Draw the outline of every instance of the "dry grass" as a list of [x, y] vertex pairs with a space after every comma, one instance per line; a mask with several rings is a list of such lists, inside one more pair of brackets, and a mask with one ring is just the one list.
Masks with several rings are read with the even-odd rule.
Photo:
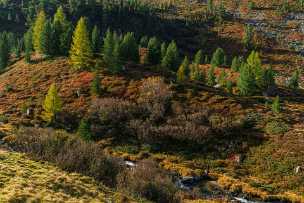
[[0, 165], [0, 183], [1, 187], [0, 192], [0, 202], [77, 202], [104, 202], [113, 200], [114, 196], [114, 193], [99, 183], [97, 183], [91, 178], [74, 173], [67, 173], [47, 163], [36, 162], [28, 159], [25, 155], [17, 153], [0, 150], [0, 157], [1, 160]]

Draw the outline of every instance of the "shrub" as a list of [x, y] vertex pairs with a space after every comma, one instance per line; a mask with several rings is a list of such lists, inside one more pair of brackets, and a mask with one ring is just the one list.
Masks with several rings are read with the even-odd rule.
[[165, 171], [158, 167], [157, 164], [151, 161], [141, 161], [138, 165], [134, 170], [125, 170], [117, 176], [117, 185], [120, 190], [127, 190], [128, 194], [141, 196], [151, 201], [161, 203], [170, 202], [174, 203], [179, 201], [175, 197], [176, 191], [177, 193], [177, 188], [173, 182], [169, 174]]
[[92, 131], [95, 134], [101, 134], [115, 136], [120, 136], [127, 133], [128, 131], [127, 127], [127, 123], [132, 119], [139, 116], [146, 115], [146, 113], [137, 105], [127, 100], [120, 99], [114, 98], [101, 98], [103, 99], [98, 99], [94, 101], [89, 110], [89, 119], [94, 125]]
[[147, 121], [134, 120], [130, 122], [130, 128], [134, 130], [138, 138], [139, 139], [145, 142], [152, 143], [157, 143], [161, 144], [168, 143], [172, 143], [173, 140], [181, 142], [198, 143], [204, 143], [212, 133], [210, 127], [208, 126], [208, 122], [209, 110], [200, 108], [193, 108], [192, 111], [184, 112], [184, 114], [178, 113], [178, 115], [174, 117], [169, 118], [166, 122], [158, 125], [153, 125], [151, 122]]
[[286, 133], [289, 129], [289, 128], [288, 124], [283, 121], [272, 121], [268, 122], [265, 128], [265, 130], [267, 134], [272, 134], [276, 135], [278, 134], [282, 134]]
[[158, 121], [164, 118], [169, 102], [172, 96], [172, 93], [169, 86], [165, 83], [163, 78], [159, 77], [149, 77], [151, 78], [144, 79], [141, 86], [139, 90], [139, 94], [138, 103], [142, 105], [145, 109], [147, 109], [150, 114], [150, 120], [153, 121]]
[[23, 128], [17, 132], [17, 137], [9, 144], [12, 148], [18, 151], [30, 154], [35, 159], [53, 162], [61, 168], [70, 172], [76, 172], [93, 177], [97, 180], [101, 181], [109, 185], [114, 185], [116, 176], [120, 169], [118, 162], [112, 158], [104, 155], [102, 149], [96, 144], [92, 142], [86, 142], [79, 138], [79, 137], [68, 134], [62, 131], [56, 131], [49, 129]]
[[229, 133], [242, 129], [244, 126], [246, 118], [242, 116], [228, 115], [216, 114], [214, 114], [209, 117], [209, 122], [213, 131], [217, 132], [218, 133]]

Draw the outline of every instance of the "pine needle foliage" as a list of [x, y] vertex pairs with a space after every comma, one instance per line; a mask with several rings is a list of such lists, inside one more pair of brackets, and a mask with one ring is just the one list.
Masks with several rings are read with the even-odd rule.
[[77, 26], [74, 32], [72, 46], [70, 50], [70, 61], [72, 65], [75, 70], [87, 69], [91, 66], [92, 62], [93, 54], [91, 47], [89, 33], [88, 33], [86, 21], [84, 17], [81, 17], [77, 24]]

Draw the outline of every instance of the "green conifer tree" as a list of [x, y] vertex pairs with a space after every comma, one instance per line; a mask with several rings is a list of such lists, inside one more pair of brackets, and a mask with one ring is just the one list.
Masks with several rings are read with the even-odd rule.
[[100, 47], [101, 43], [100, 34], [101, 36], [99, 28], [95, 25], [92, 31], [91, 39], [92, 49], [94, 53], [99, 53], [100, 51]]
[[7, 67], [9, 61], [9, 57], [10, 53], [9, 52], [9, 48], [5, 37], [3, 36], [1, 37], [0, 38], [0, 70], [1, 70]]
[[39, 12], [36, 19], [34, 23], [33, 32], [33, 37], [32, 35], [34, 50], [39, 53], [43, 53], [41, 41], [42, 41], [41, 39], [43, 35], [42, 32], [45, 25], [47, 18], [46, 20], [46, 15], [44, 11], [43, 10]]
[[204, 64], [209, 64], [209, 59], [208, 55], [205, 55], [204, 62]]
[[87, 29], [86, 21], [85, 18], [81, 17], [74, 32], [72, 46], [70, 52], [70, 61], [74, 69], [77, 70], [89, 68], [91, 64], [93, 56], [93, 53], [91, 48], [89, 35]]
[[273, 113], [276, 113], [277, 114], [281, 112], [281, 110], [280, 99], [278, 95], [274, 100], [272, 104], [272, 109]]
[[290, 79], [289, 79], [287, 84], [288, 88], [294, 89], [294, 90], [298, 88], [299, 88], [299, 86], [300, 72], [301, 71], [298, 70], [294, 71]]
[[53, 56], [55, 51], [54, 44], [54, 31], [51, 22], [48, 20], [47, 20], [44, 25], [41, 34], [41, 53], [47, 56]]
[[202, 50], [200, 50], [195, 54], [194, 58], [194, 62], [192, 63], [199, 65], [203, 63], [203, 57]]
[[217, 49], [214, 53], [212, 57], [211, 62], [212, 66], [217, 67], [223, 65], [224, 65], [225, 52], [224, 51], [222, 48], [217, 48]]
[[120, 46], [121, 46], [121, 55], [123, 60], [126, 61], [130, 61], [137, 62], [138, 60], [139, 55], [138, 52], [138, 47], [134, 34], [129, 32], [130, 33], [125, 34], [122, 42]]
[[194, 63], [191, 65], [190, 72], [190, 79], [194, 81], [206, 82], [205, 81], [205, 76], [202, 71], [201, 69], [200, 71], [199, 65], [198, 65]]
[[148, 58], [149, 63], [153, 64], [156, 65], [154, 64], [159, 64], [160, 62], [161, 53], [160, 52], [160, 45], [158, 39], [155, 37], [154, 37], [150, 39], [148, 43], [148, 47], [147, 45], [149, 51]]
[[147, 36], [143, 36], [142, 38], [141, 36], [140, 43], [140, 47], [145, 48], [147, 47], [149, 42], [149, 38]]
[[225, 70], [222, 70], [217, 80], [219, 82], [217, 83], [221, 85], [221, 87], [225, 87], [226, 86], [227, 72], [226, 74]]
[[113, 33], [109, 30], [107, 30], [104, 40], [103, 49], [103, 58], [104, 62], [108, 65], [110, 65], [113, 57], [114, 44]]
[[246, 25], [245, 28], [245, 32], [243, 37], [242, 42], [247, 49], [251, 49], [253, 45], [253, 39], [254, 33], [253, 26], [251, 25]]
[[239, 61], [239, 57], [234, 57], [232, 61], [231, 67], [232, 71], [237, 72], [239, 72], [241, 64], [240, 59]]
[[80, 123], [78, 128], [77, 133], [81, 138], [87, 141], [89, 141], [93, 139], [93, 135], [92, 135], [90, 122], [86, 119], [83, 118]]
[[162, 67], [163, 67], [170, 70], [176, 71], [177, 67], [178, 60], [179, 56], [178, 49], [176, 44], [173, 40], [169, 45], [167, 49], [165, 57], [163, 58], [161, 63]]
[[186, 81], [189, 77], [189, 61], [187, 56], [185, 56], [185, 57], [177, 72], [177, 81], [180, 82]]
[[214, 71], [214, 66], [213, 66], [210, 68], [209, 69], [207, 73], [207, 85], [212, 86], [216, 85], [216, 77]]
[[97, 73], [96, 73], [92, 82], [91, 81], [90, 92], [92, 96], [100, 96], [101, 92], [101, 81]]
[[166, 55], [167, 50], [167, 46], [165, 42], [164, 41], [161, 45], [161, 60], [163, 60], [163, 59]]
[[113, 60], [111, 70], [111, 72], [115, 74], [116, 73], [118, 73], [122, 71], [122, 64], [121, 49], [121, 45], [119, 41], [120, 40], [115, 40], [114, 45], [113, 56]]
[[241, 96], [249, 96], [255, 93], [256, 85], [255, 80], [255, 76], [248, 64], [244, 64], [240, 70], [240, 76], [237, 83], [238, 88]]
[[62, 107], [62, 103], [60, 97], [59, 97], [56, 85], [53, 83], [50, 87], [44, 101], [43, 106], [43, 111], [42, 116], [43, 120], [50, 124], [50, 123], [54, 122], [57, 113], [61, 112]]
[[25, 61], [28, 63], [32, 62], [31, 61], [31, 56], [33, 48], [32, 39], [32, 29], [29, 29], [24, 35], [24, 40], [25, 56]]
[[247, 63], [252, 72], [254, 73], [257, 87], [261, 90], [263, 89], [264, 79], [263, 74], [264, 76], [264, 71], [262, 67], [262, 63], [258, 52], [252, 51], [248, 58], [247, 59]]
[[53, 19], [54, 35], [54, 45], [56, 52], [56, 54], [61, 55], [67, 55], [70, 47], [73, 29], [71, 23], [68, 22], [65, 14], [61, 5], [57, 10], [55, 14]]

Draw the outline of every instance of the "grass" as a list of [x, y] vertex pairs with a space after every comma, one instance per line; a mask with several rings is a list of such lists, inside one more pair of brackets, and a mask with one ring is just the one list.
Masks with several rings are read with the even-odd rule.
[[29, 159], [23, 154], [13, 152], [9, 152], [4, 150], [0, 150], [0, 202], [103, 202], [112, 201], [116, 198], [121, 198], [119, 194], [116, 194], [104, 186], [96, 182], [91, 178], [74, 173], [67, 173], [47, 163], [36, 162]]

